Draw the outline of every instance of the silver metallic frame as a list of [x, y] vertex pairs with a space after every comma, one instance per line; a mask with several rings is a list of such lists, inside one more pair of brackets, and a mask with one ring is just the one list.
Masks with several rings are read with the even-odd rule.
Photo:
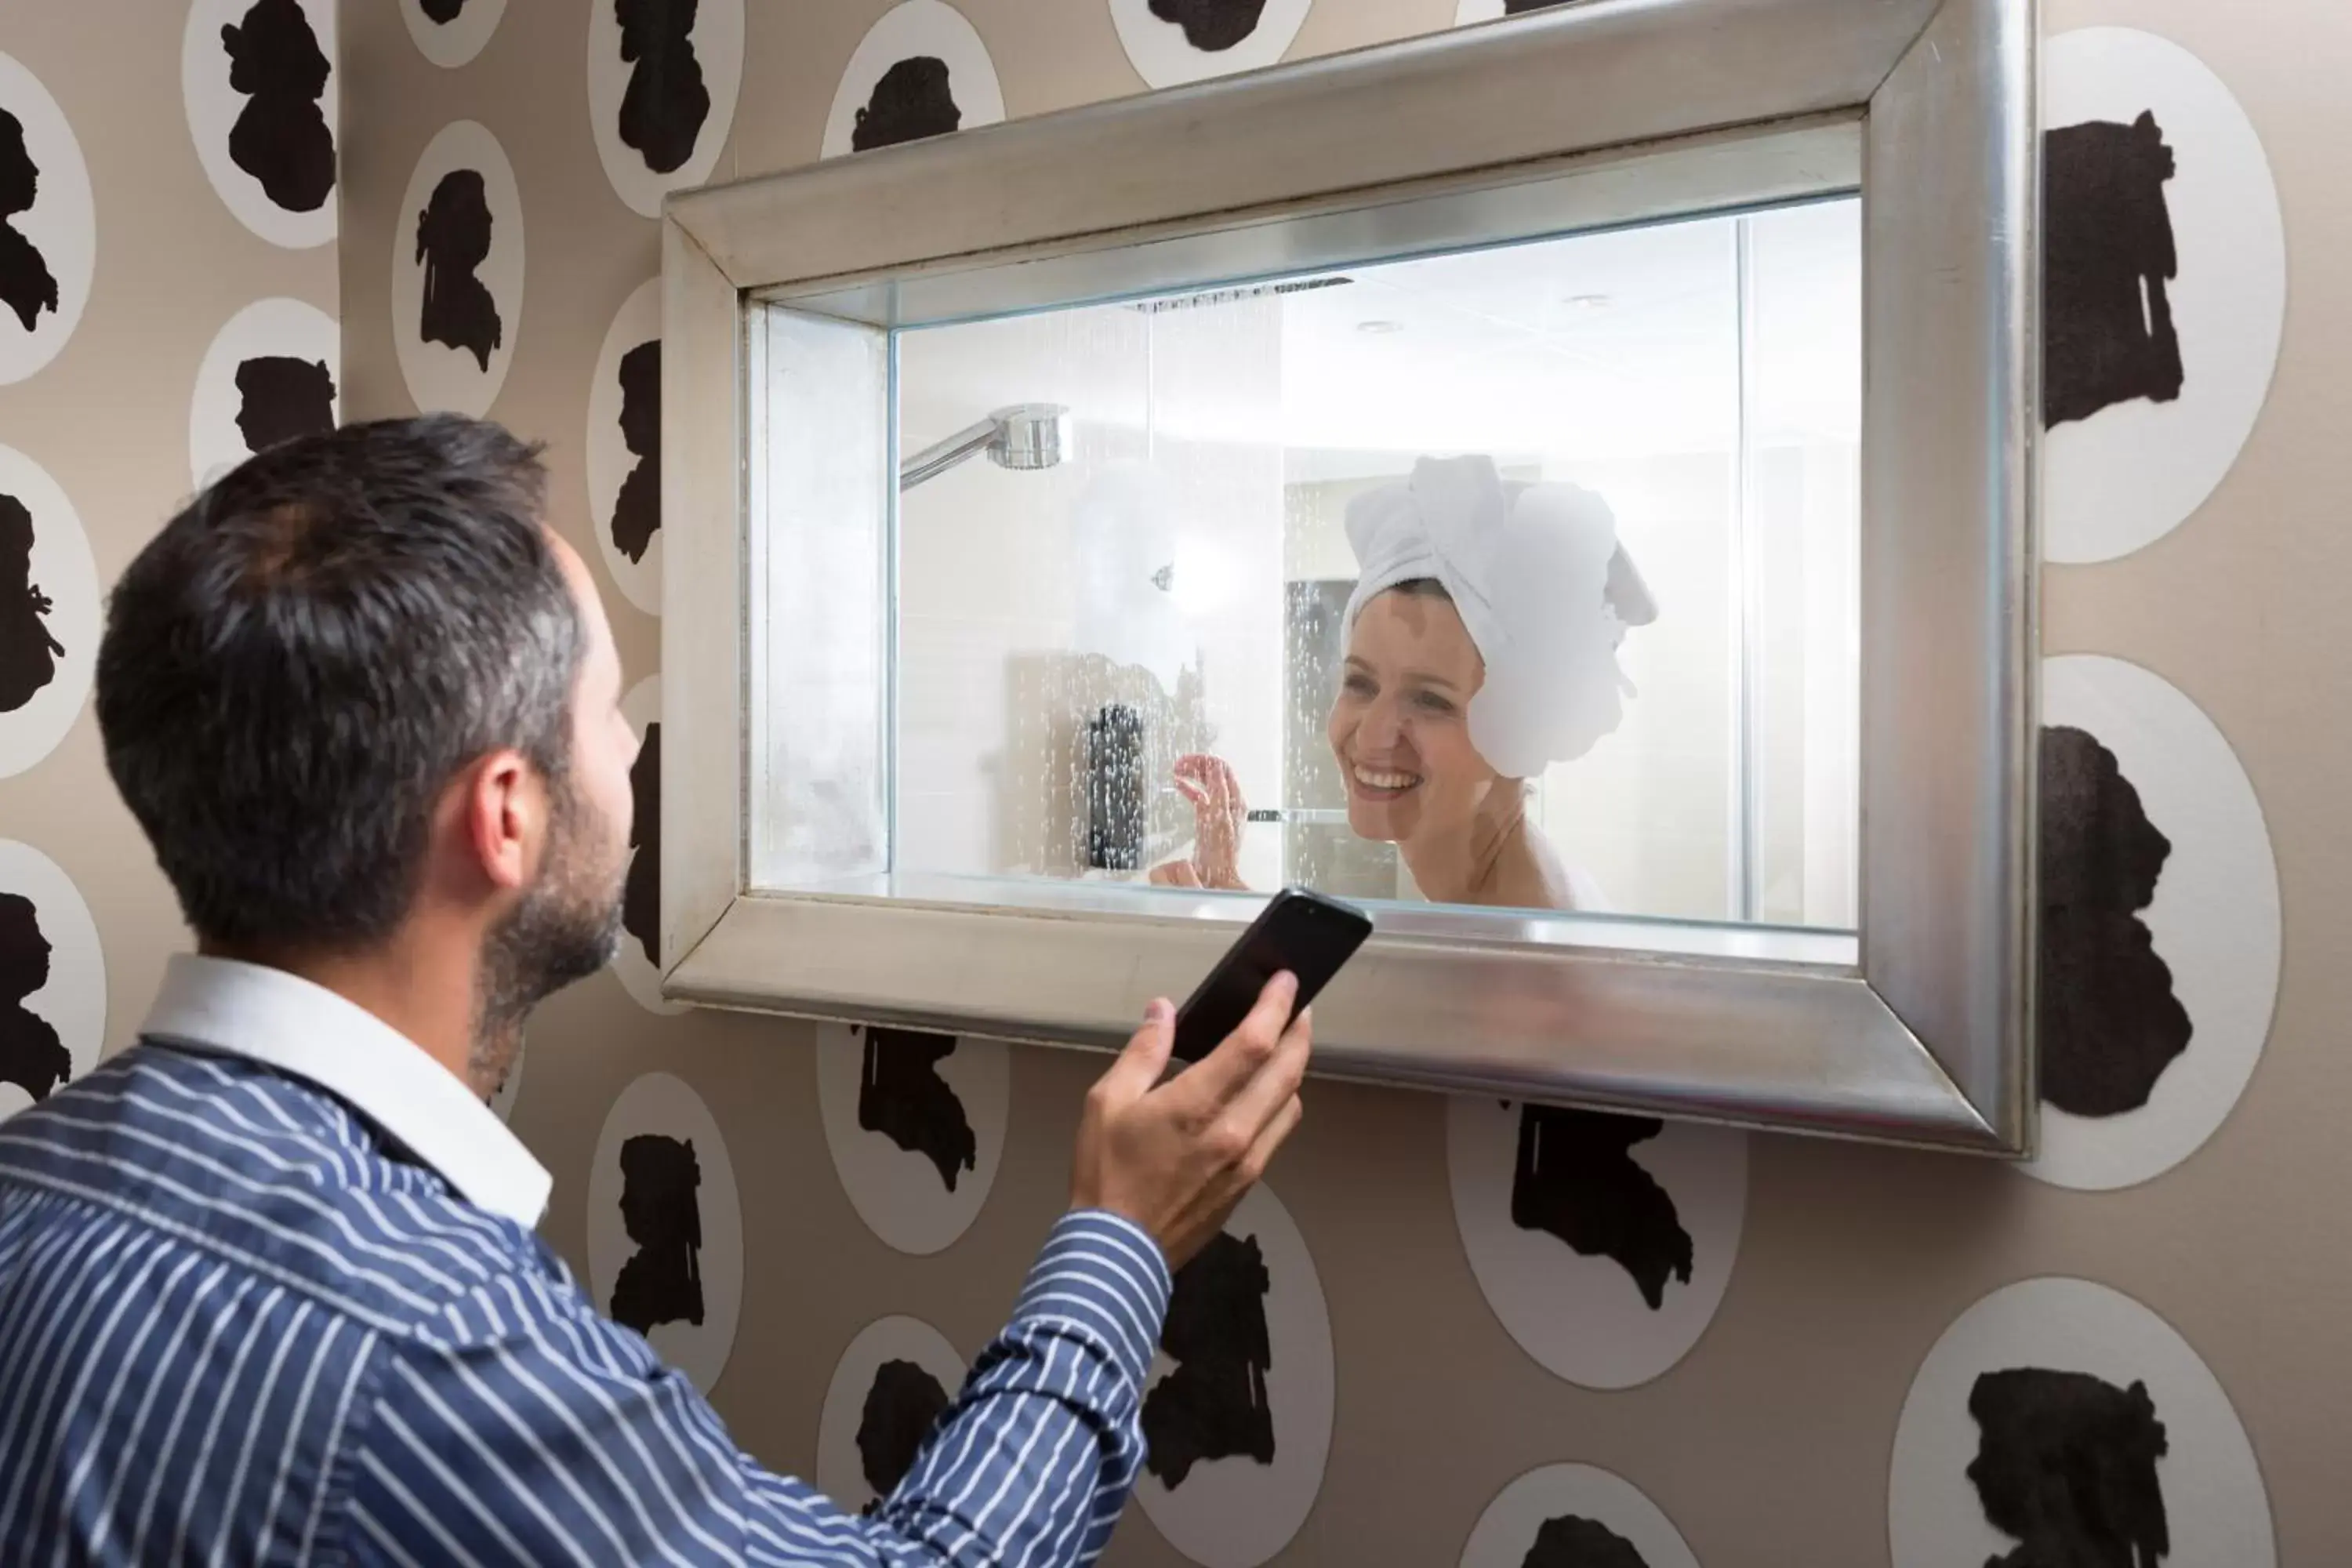
[[1235, 930], [1181, 898], [1146, 914], [1090, 910], [1084, 894], [1014, 908], [750, 888], [751, 586], [761, 500], [760, 320], [775, 308], [887, 328], [1375, 258], [1504, 232], [1522, 208], [1585, 226], [1733, 207], [1861, 184], [1864, 253], [1861, 931], [1844, 945], [1793, 934], [1605, 921], [1523, 945], [1436, 912], [1391, 921], [1316, 1009], [1318, 1073], [2009, 1155], [2033, 1140], [2032, 964], [2035, 595], [2032, 470], [2038, 395], [2034, 0], [1587, 0], [1535, 16], [985, 129], [673, 196], [664, 216], [665, 749], [661, 940], [667, 995], [704, 1005], [1099, 1047], [1122, 1041], [1150, 995], [1186, 991]]

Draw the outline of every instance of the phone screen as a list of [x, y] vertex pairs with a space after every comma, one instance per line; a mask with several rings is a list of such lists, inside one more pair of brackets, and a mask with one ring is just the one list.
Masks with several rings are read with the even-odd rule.
[[1370, 934], [1370, 919], [1350, 906], [1301, 889], [1290, 889], [1277, 896], [1237, 941], [1177, 1014], [1173, 1053], [1176, 1059], [1192, 1063], [1210, 1053], [1241, 1025], [1276, 973], [1289, 971], [1300, 983], [1296, 1009], [1306, 1007]]

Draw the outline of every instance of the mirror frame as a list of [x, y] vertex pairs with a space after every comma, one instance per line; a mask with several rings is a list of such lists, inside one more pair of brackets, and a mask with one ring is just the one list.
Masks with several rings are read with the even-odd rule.
[[1592, 942], [1576, 931], [1530, 945], [1476, 939], [1433, 920], [1389, 921], [1316, 1008], [1318, 1075], [1607, 1107], [1659, 1115], [2014, 1156], [2031, 1152], [2035, 1126], [2033, 995], [2036, 585], [2032, 484], [2039, 390], [2035, 0], [1584, 0], [1552, 11], [960, 133], [671, 196], [663, 216], [665, 665], [661, 952], [667, 996], [705, 1005], [1093, 1047], [1122, 1043], [1151, 995], [1186, 993], [1239, 928], [1183, 900], [1129, 915], [753, 889], [750, 881], [752, 689], [765, 311], [782, 306], [873, 329], [1072, 300], [1093, 282], [1240, 258], [1222, 277], [1264, 276], [1359, 245], [1396, 256], [1412, 242], [1387, 216], [1494, 210], [1549, 191], [1596, 223], [1742, 206], [1861, 182], [1864, 207], [1860, 929], [1840, 953], [1790, 934], [1665, 926]]

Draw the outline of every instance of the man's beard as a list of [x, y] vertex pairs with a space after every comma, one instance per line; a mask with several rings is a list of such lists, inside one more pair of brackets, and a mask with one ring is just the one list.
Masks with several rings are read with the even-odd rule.
[[623, 941], [623, 890], [627, 860], [625, 855], [616, 868], [595, 865], [588, 840], [591, 813], [568, 778], [552, 790], [549, 847], [540, 876], [514, 908], [486, 938], [478, 984], [475, 1034], [467, 1064], [474, 1086], [488, 1097], [503, 1084], [520, 1048], [523, 1024], [530, 1010], [548, 995], [612, 963]]

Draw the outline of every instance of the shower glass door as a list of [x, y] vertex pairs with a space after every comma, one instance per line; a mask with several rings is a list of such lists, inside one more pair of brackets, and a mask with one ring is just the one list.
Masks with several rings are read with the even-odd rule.
[[[1858, 662], [1856, 542], [1861, 323], [1859, 202], [1840, 198], [891, 332], [888, 377], [901, 485], [885, 539], [856, 528], [805, 541], [796, 635], [778, 640], [798, 721], [817, 689], [844, 694], [831, 734], [796, 737], [834, 762], [803, 776], [804, 883], [962, 901], [1136, 908], [1173, 891], [1260, 891], [1300, 882], [1354, 900], [1425, 901], [1412, 862], [1448, 874], [1447, 833], [1475, 858], [1485, 824], [1511, 821], [1564, 880], [1549, 910], [1847, 930], [1854, 925]], [[1362, 563], [1349, 519], [1391, 506], [1425, 460], [1490, 467], [1507, 528], [1522, 496], [1587, 497], [1606, 521], [1610, 579], [1532, 603], [1468, 564], [1457, 587], [1518, 606], [1438, 624], [1410, 605], [1416, 641], [1373, 671], [1368, 620], [1347, 617]], [[1559, 666], [1538, 672], [1535, 730], [1590, 730], [1499, 766], [1474, 742], [1470, 711], [1497, 638]], [[1395, 683], [1423, 675], [1455, 681], [1449, 697], [1423, 680], [1404, 710]], [[1561, 629], [1599, 614], [1610, 631], [1580, 640]]]

